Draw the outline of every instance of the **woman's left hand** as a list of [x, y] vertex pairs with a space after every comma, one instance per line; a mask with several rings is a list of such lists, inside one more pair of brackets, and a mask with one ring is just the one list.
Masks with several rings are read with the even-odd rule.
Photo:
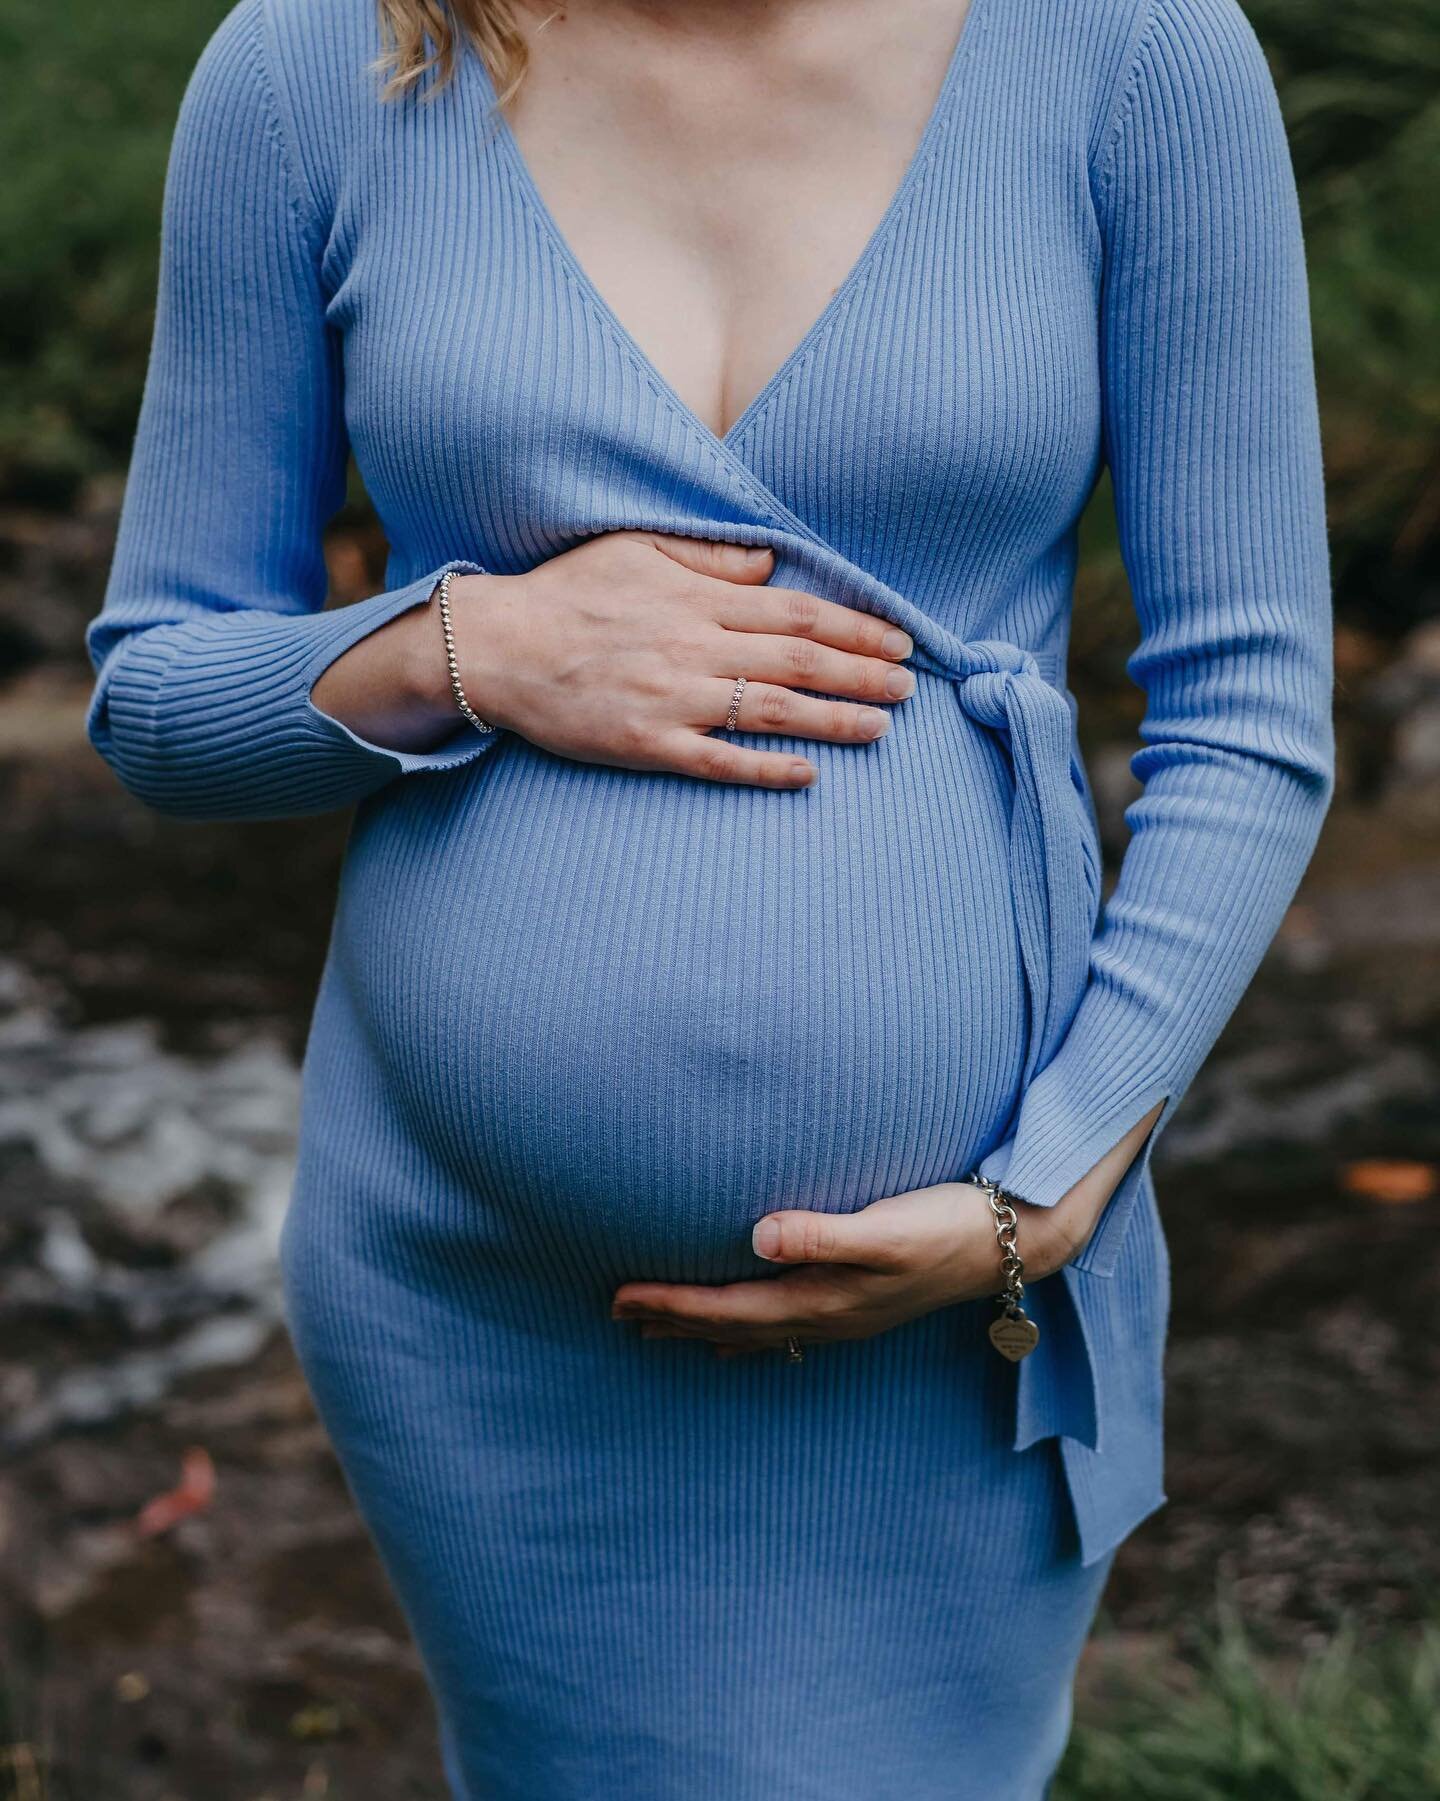
[[[802, 1343], [870, 1337], [943, 1306], [999, 1293], [1002, 1283], [995, 1225], [985, 1192], [973, 1183], [949, 1182], [885, 1198], [849, 1215], [790, 1210], [768, 1214], [754, 1227], [753, 1242], [758, 1255], [790, 1267], [783, 1275], [716, 1286], [644, 1282], [623, 1283], [612, 1300], [612, 1318], [641, 1322], [641, 1336], [696, 1338], [713, 1342], [722, 1356], [780, 1348], [791, 1335]], [[1098, 1219], [1101, 1204], [1093, 1193], [1077, 1189], [1049, 1209], [1018, 1203], [1017, 1246], [1028, 1282], [1054, 1272], [1084, 1247]]]

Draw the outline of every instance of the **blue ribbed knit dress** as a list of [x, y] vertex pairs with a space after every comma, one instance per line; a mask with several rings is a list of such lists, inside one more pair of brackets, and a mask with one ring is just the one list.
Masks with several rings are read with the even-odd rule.
[[[378, 101], [374, 0], [238, 0], [195, 66], [170, 152], [153, 352], [108, 592], [90, 631], [93, 742], [135, 795], [179, 817], [247, 819], [357, 806], [305, 1060], [300, 1162], [282, 1249], [291, 1325], [308, 1380], [415, 1631], [434, 1687], [452, 1788], [471, 1801], [1035, 1801], [1064, 1745], [1072, 1671], [1115, 1545], [1161, 1501], [1161, 1376], [1169, 1272], [1149, 1166], [1155, 1141], [1253, 974], [1310, 855], [1333, 786], [1329, 572], [1304, 258], [1289, 152], [1265, 58], [1236, 0], [972, 0], [923, 140], [865, 250], [799, 345], [722, 439], [662, 379], [570, 254], [507, 129], [487, 130], [490, 79], [473, 53], [433, 103]], [[631, 526], [774, 546], [777, 581], [884, 615], [913, 634], [918, 687], [873, 746], [748, 737], [817, 760], [812, 788], [780, 793], [579, 763], [465, 725], [430, 755], [385, 750], [317, 710], [309, 686], [348, 645], [431, 594], [442, 569], [521, 572], [599, 532]], [[749, 1228], [772, 1208], [848, 1209], [980, 1167], [1040, 1205], [1053, 1204], [1163, 1096], [1167, 1107], [1080, 1258], [1030, 1290], [1044, 1341], [1017, 1369], [985, 1343], [990, 1302], [947, 1308], [877, 1338], [734, 1361], [609, 1320], [609, 1295], [627, 1278], [717, 1281], [764, 1273]], [[1108, 464], [1142, 637], [1128, 669], [1146, 696], [1128, 855], [1102, 905], [1094, 813], [1065, 676], [1078, 517]], [[322, 529], [340, 502], [350, 446], [393, 546], [386, 592], [327, 612]]]

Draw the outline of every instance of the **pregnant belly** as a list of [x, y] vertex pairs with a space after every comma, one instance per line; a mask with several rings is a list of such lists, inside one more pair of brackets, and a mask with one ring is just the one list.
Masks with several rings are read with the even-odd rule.
[[[718, 1281], [764, 1269], [748, 1248], [752, 1222], [774, 1207], [852, 1210], [878, 1197], [960, 1175], [1003, 1125], [1018, 1088], [1029, 1026], [1009, 867], [1010, 768], [1002, 744], [957, 707], [949, 684], [925, 672], [885, 738], [869, 747], [805, 744], [821, 771], [812, 789], [784, 794], [576, 763], [510, 738], [461, 771], [399, 779], [360, 808], [348, 848], [332, 948], [333, 969], [401, 1119], [474, 1204], [478, 1231], [592, 1275]], [[794, 749], [795, 740], [755, 736], [745, 742]]]

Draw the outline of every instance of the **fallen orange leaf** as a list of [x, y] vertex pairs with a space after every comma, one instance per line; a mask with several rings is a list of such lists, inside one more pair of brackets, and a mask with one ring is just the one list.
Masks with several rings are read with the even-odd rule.
[[1345, 1190], [1368, 1200], [1385, 1204], [1410, 1204], [1433, 1198], [1440, 1190], [1440, 1172], [1434, 1164], [1409, 1160], [1371, 1159], [1352, 1162], [1342, 1166], [1341, 1181]]
[[138, 1533], [143, 1537], [155, 1536], [169, 1530], [182, 1519], [203, 1511], [212, 1503], [216, 1484], [215, 1469], [210, 1455], [203, 1448], [195, 1447], [186, 1451], [183, 1457], [180, 1483], [175, 1488], [154, 1498], [140, 1511], [135, 1522]]

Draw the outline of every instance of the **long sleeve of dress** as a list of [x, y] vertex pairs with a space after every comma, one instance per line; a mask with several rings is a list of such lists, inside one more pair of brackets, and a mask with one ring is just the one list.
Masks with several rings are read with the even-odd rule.
[[480, 572], [473, 560], [451, 556], [404, 584], [351, 606], [326, 611], [322, 530], [343, 500], [347, 455], [338, 336], [327, 327], [319, 269], [325, 234], [289, 165], [265, 65], [260, 0], [240, 0], [209, 39], [191, 73], [172, 138], [163, 202], [157, 308], [146, 382], [103, 609], [87, 628], [86, 643], [96, 678], [86, 723], [91, 741], [131, 791], [160, 811], [190, 818], [254, 818], [313, 813], [349, 804], [397, 775], [451, 767], [482, 754], [496, 740], [457, 716], [457, 734], [429, 753], [410, 753], [373, 744], [313, 705], [309, 688], [331, 662], [364, 635], [430, 597], [443, 568]]
[[1236, 0], [1153, 0], [1095, 170], [1093, 190], [1103, 261], [1098, 325], [1105, 454], [1112, 474], [1122, 554], [1142, 632], [1127, 671], [1146, 693], [1140, 748], [1131, 765], [1144, 790], [1126, 811], [1131, 840], [1093, 941], [1087, 984], [1065, 1038], [1024, 1094], [1009, 1137], [982, 1161], [980, 1170], [1037, 1205], [1055, 1204], [1163, 1098], [1166, 1105], [1112, 1198], [1081, 1265], [1108, 1272], [1158, 1139], [1258, 967], [1309, 861], [1333, 788], [1331, 589], [1306, 271], [1297, 195], [1278, 99], [1260, 44]]

